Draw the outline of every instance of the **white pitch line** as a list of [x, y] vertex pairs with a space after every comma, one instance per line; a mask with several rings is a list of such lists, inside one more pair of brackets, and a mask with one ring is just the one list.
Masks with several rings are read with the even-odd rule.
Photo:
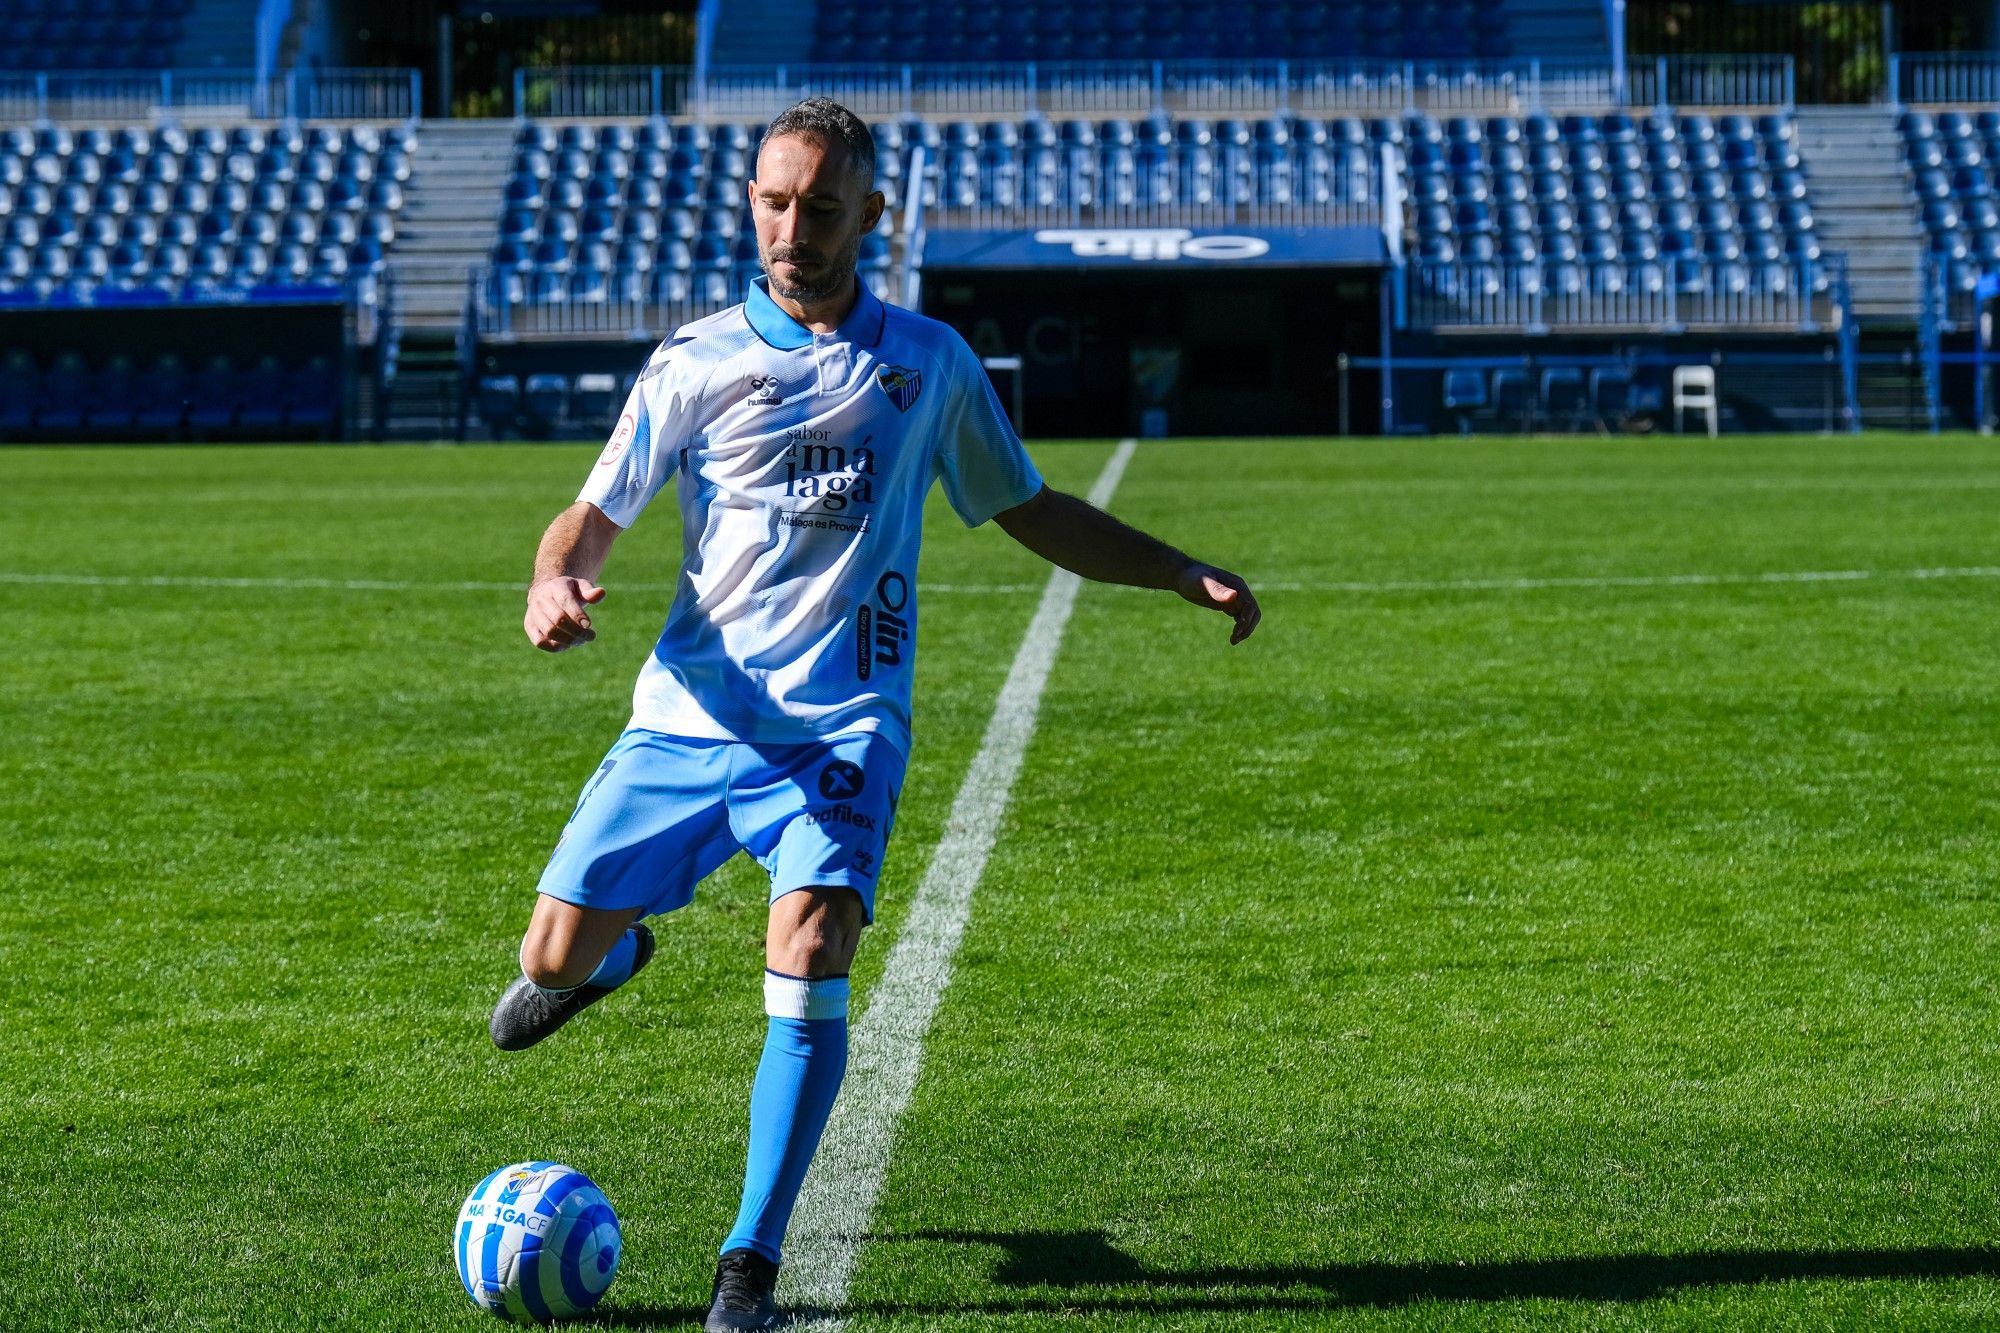
[[[340, 579], [316, 577], [196, 576], [168, 575], [104, 575], [0, 570], [0, 585], [51, 585], [93, 587], [147, 587], [189, 589], [256, 589], [375, 592], [525, 592], [525, 582]], [[920, 583], [919, 591], [937, 593], [1024, 593], [1042, 590], [1041, 584], [938, 584]], [[613, 590], [634, 593], [677, 591], [677, 583], [612, 583], [605, 586]]]
[[1411, 591], [1513, 591], [1556, 589], [1679, 587], [1903, 580], [1964, 579], [2000, 578], [2000, 565], [1891, 570], [1866, 569], [1648, 575], [1563, 576], [1437, 580], [1295, 582], [1252, 582], [1257, 591], [1384, 593]]
[[[783, 1281], [785, 1302], [808, 1313], [812, 1328], [838, 1330], [850, 1280], [874, 1214], [900, 1120], [919, 1078], [927, 1033], [949, 980], [969, 910], [1037, 720], [1038, 707], [1081, 582], [1077, 575], [1058, 569], [1051, 574], [1001, 691], [986, 733], [956, 796], [945, 830], [877, 984], [852, 1032], [847, 1076], [799, 1201], [787, 1242]], [[1121, 440], [1087, 496], [1093, 505], [1107, 506], [1136, 448], [1136, 440]]]
[[[1965, 566], [1885, 570], [1866, 569], [1643, 575], [1605, 575], [1370, 581], [1250, 581], [1257, 592], [1384, 594], [1406, 592], [1517, 591], [1560, 589], [1654, 588], [2000, 578], [2000, 566]], [[521, 582], [461, 581], [413, 581], [295, 577], [136, 576], [0, 571], [0, 585], [302, 590], [373, 592], [524, 592]], [[988, 583], [920, 583], [919, 591], [934, 594], [1018, 594], [1042, 590], [1045, 585]], [[636, 593], [675, 591], [674, 583], [612, 583], [611, 590]], [[1107, 584], [1110, 591], [1145, 591]]]

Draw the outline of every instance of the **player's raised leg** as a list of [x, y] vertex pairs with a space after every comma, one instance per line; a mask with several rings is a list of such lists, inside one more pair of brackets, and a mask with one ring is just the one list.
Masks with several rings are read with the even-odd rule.
[[520, 949], [521, 976], [502, 995], [489, 1022], [492, 1040], [504, 1050], [521, 1050], [540, 1041], [643, 969], [654, 954], [654, 937], [639, 918], [676, 910], [691, 900], [695, 885], [738, 849], [729, 831], [726, 804], [727, 746], [633, 728], [619, 738], [587, 783], [538, 884], [539, 895]]
[[736, 1221], [722, 1247], [705, 1333], [728, 1333], [775, 1328], [778, 1320], [772, 1299], [784, 1233], [845, 1073], [848, 1049], [848, 970], [867, 916], [861, 896], [853, 888], [822, 886], [787, 893], [772, 902], [769, 914], [765, 984], [767, 1035], [752, 1094], [750, 1130], [744, 1188]]
[[650, 929], [637, 921], [642, 908], [590, 909], [545, 894], [540, 896], [520, 948], [521, 975], [502, 995], [491, 1016], [489, 1030], [494, 1043], [503, 1050], [522, 1050], [550, 1035], [578, 1013], [628, 981], [650, 961], [656, 945]]

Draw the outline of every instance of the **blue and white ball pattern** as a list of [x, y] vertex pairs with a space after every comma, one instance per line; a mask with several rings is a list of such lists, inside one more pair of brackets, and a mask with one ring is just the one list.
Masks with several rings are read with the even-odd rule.
[[580, 1314], [600, 1300], [615, 1274], [621, 1251], [620, 1223], [602, 1192], [583, 1174], [554, 1162], [538, 1161], [504, 1166], [484, 1179], [465, 1200], [458, 1217], [454, 1246], [459, 1275], [470, 1299], [492, 1313], [514, 1321], [543, 1323]]

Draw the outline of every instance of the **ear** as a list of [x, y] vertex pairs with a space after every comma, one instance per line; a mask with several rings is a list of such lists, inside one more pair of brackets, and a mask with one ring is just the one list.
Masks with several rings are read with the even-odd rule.
[[865, 200], [862, 213], [862, 230], [864, 234], [872, 232], [878, 224], [886, 207], [884, 195], [879, 191], [871, 191]]

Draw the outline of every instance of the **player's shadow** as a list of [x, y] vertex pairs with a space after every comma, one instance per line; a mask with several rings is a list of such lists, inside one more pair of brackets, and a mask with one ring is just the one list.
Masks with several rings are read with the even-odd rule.
[[2000, 1277], [2000, 1247], [1936, 1247], [1805, 1250], [1724, 1250], [1678, 1254], [1629, 1254], [1470, 1262], [1287, 1264], [1154, 1269], [1119, 1250], [1100, 1232], [1016, 1232], [935, 1231], [878, 1238], [880, 1243], [925, 1242], [996, 1247], [1006, 1254], [991, 1279], [1000, 1286], [1037, 1289], [1012, 1298], [916, 1305], [884, 1302], [859, 1304], [856, 1309], [883, 1314], [1015, 1314], [1040, 1310], [1103, 1312], [1138, 1310], [1189, 1312], [1401, 1306], [1423, 1301], [1478, 1303], [1536, 1299], [1618, 1303], [1652, 1300], [1689, 1289], [1799, 1281]]
[[[1538, 1299], [1612, 1303], [1644, 1302], [1691, 1289], [1801, 1281], [2000, 1277], [2000, 1247], [1935, 1247], [1810, 1250], [1723, 1250], [1682, 1254], [1633, 1254], [1471, 1262], [1226, 1265], [1175, 1270], [1150, 1268], [1116, 1248], [1102, 1232], [1020, 1232], [930, 1231], [869, 1238], [891, 1249], [910, 1242], [992, 1247], [1005, 1253], [991, 1280], [998, 1286], [1023, 1289], [1016, 1295], [939, 1302], [859, 1302], [849, 1311], [906, 1317], [1053, 1312], [1213, 1312], [1397, 1307], [1423, 1301], [1474, 1303]], [[684, 1327], [702, 1318], [702, 1308], [622, 1308], [614, 1304], [577, 1322], [625, 1329]], [[792, 1318], [809, 1325], [819, 1312], [795, 1311]]]

